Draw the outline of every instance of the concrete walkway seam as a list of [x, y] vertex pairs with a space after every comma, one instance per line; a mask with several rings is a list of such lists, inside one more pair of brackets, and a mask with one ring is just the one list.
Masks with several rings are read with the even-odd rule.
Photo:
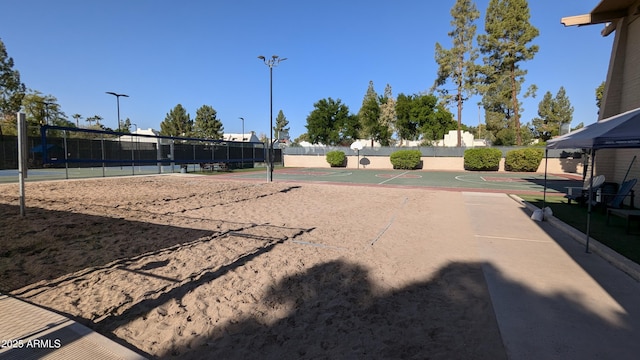
[[[590, 252], [594, 253], [601, 257], [640, 283], [640, 265], [639, 265], [616, 252], [607, 246], [596, 240], [591, 237], [589, 239], [589, 248]], [[586, 247], [586, 234], [566, 224], [552, 215], [553, 216], [545, 216], [543, 220], [562, 231], [581, 244]], [[510, 195], [511, 198], [518, 202], [522, 203], [528, 210], [532, 212], [540, 209], [535, 206], [523, 200], [519, 197], [515, 195]]]

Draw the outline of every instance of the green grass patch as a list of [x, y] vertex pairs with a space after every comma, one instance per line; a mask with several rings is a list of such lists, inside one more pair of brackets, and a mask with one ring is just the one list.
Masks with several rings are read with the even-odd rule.
[[[640, 264], [640, 230], [637, 223], [631, 222], [630, 234], [626, 234], [626, 222], [623, 218], [611, 216], [609, 225], [606, 224], [606, 213], [601, 207], [593, 207], [591, 215], [590, 232], [590, 236], [609, 247], [620, 254], [637, 263]], [[569, 205], [566, 198], [555, 196], [547, 196], [545, 205], [551, 208], [555, 217], [567, 224], [586, 234], [587, 216], [587, 206], [582, 206], [575, 203]], [[518, 195], [524, 200], [539, 208], [543, 208], [543, 199], [542, 195]]]

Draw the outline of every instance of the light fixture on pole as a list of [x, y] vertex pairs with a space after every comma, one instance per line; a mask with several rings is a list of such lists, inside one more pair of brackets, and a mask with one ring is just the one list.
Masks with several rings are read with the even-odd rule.
[[270, 182], [273, 180], [273, 161], [274, 163], [273, 149], [273, 90], [272, 92], [273, 86], [273, 79], [272, 75], [273, 71], [273, 67], [277, 66], [281, 61], [287, 60], [287, 58], [281, 58], [277, 55], [273, 55], [269, 60], [262, 55], [257, 57], [262, 60], [269, 67], [270, 71], [270, 139], [269, 148], [267, 180]]
[[120, 117], [119, 102], [119, 98], [122, 97], [129, 97], [128, 95], [124, 94], [120, 94], [113, 92], [106, 92], [106, 94], [108, 94], [116, 96], [117, 101], [117, 105], [118, 127], [117, 131], [121, 131]]
[[239, 118], [242, 122], [242, 133], [241, 142], [242, 140], [241, 148], [242, 156], [241, 154], [242, 159], [241, 166], [242, 170], [244, 167], [244, 138], [244, 119], [243, 117], [239, 117]]
[[45, 106], [44, 107], [41, 112], [42, 119], [41, 120], [41, 124], [44, 125], [49, 125], [49, 106], [54, 104], [53, 102], [41, 101], [36, 101], [36, 102], [41, 104]]

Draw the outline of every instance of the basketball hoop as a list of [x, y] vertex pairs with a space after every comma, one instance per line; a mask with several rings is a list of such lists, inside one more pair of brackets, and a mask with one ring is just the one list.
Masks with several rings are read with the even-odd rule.
[[355, 142], [351, 144], [350, 148], [356, 152], [357, 154], [357, 167], [359, 170], [359, 151], [362, 150], [363, 146], [359, 141], [355, 141]]
[[286, 130], [280, 130], [278, 133], [278, 139], [277, 137], [278, 142], [283, 142], [289, 139], [289, 132]]

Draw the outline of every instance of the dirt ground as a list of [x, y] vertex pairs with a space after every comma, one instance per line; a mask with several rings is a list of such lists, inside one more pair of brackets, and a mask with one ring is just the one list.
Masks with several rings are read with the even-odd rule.
[[56, 310], [125, 345], [150, 357], [187, 359], [210, 358], [242, 359], [251, 358], [282, 359], [317, 358], [502, 359], [506, 357], [481, 266], [471, 242], [473, 237], [456, 193], [417, 189], [398, 189], [314, 184], [266, 183], [220, 180], [213, 176], [176, 175], [26, 183], [27, 217], [19, 217], [17, 184], [0, 186], [0, 291]]

